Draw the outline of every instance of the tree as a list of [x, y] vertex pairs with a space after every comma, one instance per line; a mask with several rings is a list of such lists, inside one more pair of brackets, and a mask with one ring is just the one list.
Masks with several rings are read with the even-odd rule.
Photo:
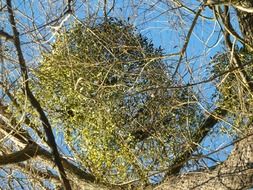
[[[0, 33], [1, 41], [1, 85], [2, 89], [0, 127], [2, 154], [0, 158], [2, 182], [0, 184], [3, 189], [25, 188], [36, 189], [48, 188], [55, 189], [62, 186], [66, 189], [117, 189], [138, 188], [149, 189], [246, 189], [252, 187], [252, 120], [251, 107], [253, 86], [251, 76], [252, 29], [251, 25], [252, 15], [252, 4], [251, 0], [237, 1], [206, 1], [199, 5], [197, 1], [158, 1], [154, 4], [149, 3], [105, 1], [97, 6], [85, 4], [80, 1], [70, 1], [66, 4], [56, 1], [43, 4], [40, 9], [36, 8], [31, 0], [27, 3], [8, 0], [0, 3], [0, 9], [2, 16]], [[164, 50], [158, 49], [143, 35], [137, 35], [142, 27], [152, 33], [151, 28], [162, 23], [163, 19], [175, 30], [170, 48]], [[222, 32], [224, 44], [218, 44], [221, 48], [211, 61], [205, 57], [209, 50], [213, 51], [217, 45], [211, 46], [209, 39], [219, 37]], [[208, 24], [214, 21], [219, 22], [218, 36], [215, 29], [208, 36], [199, 34], [200, 18], [208, 22], [200, 29], [208, 33]], [[215, 142], [207, 142], [213, 136], [218, 143], [221, 139], [216, 135], [224, 135], [231, 137], [224, 146], [215, 147]], [[231, 145], [233, 149], [227, 158], [216, 160], [218, 153]], [[203, 54], [199, 51], [195, 54], [196, 43], [207, 49]], [[133, 25], [118, 20], [130, 20], [138, 26], [135, 32]], [[110, 16], [123, 16], [123, 19], [111, 20]], [[242, 34], [233, 22], [236, 17]], [[207, 5], [211, 7], [214, 17], [210, 18], [211, 14]], [[83, 20], [83, 6], [86, 6], [86, 13]], [[37, 56], [43, 57], [38, 65]], [[208, 86], [211, 82], [212, 90], [206, 90]], [[113, 172], [121, 175], [112, 178]], [[63, 143], [60, 146], [59, 141], [64, 141], [70, 145]], [[55, 139], [57, 135], [62, 135], [59, 139]], [[213, 93], [213, 100], [208, 96]], [[102, 155], [109, 151], [109, 156]], [[91, 72], [86, 72], [86, 66]], [[58, 14], [61, 6], [62, 13]], [[115, 161], [116, 156], [121, 159]], [[194, 40], [196, 35], [199, 41]]]
[[[231, 1], [225, 1], [221, 3], [217, 1], [206, 1], [214, 5], [220, 5], [213, 7], [214, 11], [221, 19], [224, 25], [224, 37], [228, 52], [217, 57], [214, 60], [217, 64], [214, 71], [217, 76], [220, 86], [218, 87], [220, 99], [220, 106], [227, 111], [225, 113], [226, 117], [230, 119], [232, 124], [232, 130], [236, 129], [237, 140], [234, 141], [234, 148], [228, 159], [221, 164], [219, 164], [210, 170], [205, 170], [200, 173], [193, 172], [181, 177], [171, 176], [168, 180], [157, 189], [186, 189], [190, 188], [199, 189], [247, 189], [252, 187], [252, 160], [253, 150], [251, 145], [252, 139], [252, 117], [250, 113], [250, 110], [252, 98], [252, 80], [250, 76], [251, 64], [252, 41], [251, 41], [253, 28], [248, 24], [253, 17], [249, 10], [252, 9], [252, 2], [248, 1]], [[228, 4], [235, 7], [241, 30], [243, 37], [240, 36], [232, 26]], [[230, 35], [238, 39], [242, 43], [243, 47], [241, 50], [234, 48], [234, 44], [231, 42]], [[223, 10], [218, 6], [225, 5]], [[227, 74], [225, 78], [221, 75]]]
[[[43, 107], [47, 107], [48, 116], [54, 120], [55, 125], [64, 130], [66, 141], [73, 151], [79, 158], [81, 163], [87, 166], [97, 179], [110, 182], [117, 183], [137, 178], [143, 178], [156, 168], [163, 168], [171, 164], [174, 158], [179, 155], [191, 138], [191, 134], [194, 130], [194, 126], [197, 122], [196, 115], [197, 107], [192, 97], [193, 93], [186, 89], [170, 89], [164, 88], [151, 90], [158, 86], [173, 85], [167, 64], [161, 60], [163, 50], [154, 48], [153, 44], [146, 38], [136, 33], [131, 25], [111, 18], [110, 20], [103, 21], [92, 26], [75, 25], [69, 30], [61, 34], [53, 45], [52, 53], [43, 54], [43, 61], [34, 73], [36, 77], [34, 84], [34, 89]], [[165, 153], [164, 149], [168, 149]]]

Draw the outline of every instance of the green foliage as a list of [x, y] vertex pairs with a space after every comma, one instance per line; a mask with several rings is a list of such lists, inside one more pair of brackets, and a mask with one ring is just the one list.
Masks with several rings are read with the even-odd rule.
[[112, 182], [119, 182], [145, 176], [150, 172], [169, 165], [175, 156], [179, 155], [190, 140], [196, 125], [196, 105], [187, 103], [192, 101], [191, 94], [187, 89], [170, 89], [165, 87], [177, 82], [171, 80], [169, 70], [166, 64], [162, 59], [163, 55], [162, 50], [155, 48], [149, 40], [141, 35], [137, 34], [132, 26], [121, 21], [111, 20], [105, 23], [100, 23], [93, 26], [84, 26], [76, 24], [69, 30], [59, 36], [53, 46], [51, 53], [45, 53], [41, 64], [34, 73], [33, 88], [53, 122], [56, 128], [63, 129], [66, 141], [72, 148], [74, 153], [79, 157], [81, 162], [99, 178]]
[[[239, 135], [244, 132], [252, 121], [253, 117], [252, 113], [253, 107], [253, 99], [251, 91], [247, 85], [243, 76], [244, 72], [249, 76], [249, 80], [253, 81], [252, 72], [253, 72], [252, 63], [253, 58], [251, 53], [237, 47], [235, 51], [237, 55], [238, 55], [243, 66], [243, 70], [239, 69], [233, 70], [236, 66], [236, 65], [231, 64], [231, 53], [225, 53], [217, 55], [213, 60], [214, 67], [213, 72], [216, 75], [221, 75], [217, 80], [217, 86], [218, 92], [216, 96], [218, 96], [218, 104], [225, 109], [227, 109], [229, 112], [228, 116], [230, 119], [232, 127], [232, 133]], [[232, 72], [226, 72], [230, 70]], [[227, 74], [221, 74], [225, 72]]]

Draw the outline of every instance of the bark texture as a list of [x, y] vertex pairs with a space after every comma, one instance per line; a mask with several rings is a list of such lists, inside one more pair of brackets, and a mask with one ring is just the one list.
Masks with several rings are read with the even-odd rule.
[[[252, 46], [253, 42], [253, 15], [252, 13], [248, 13], [244, 11], [238, 10], [237, 8], [237, 14], [240, 27], [243, 37], [246, 42]], [[238, 3], [237, 4], [242, 6], [243, 7], [249, 8], [253, 9], [253, 1], [251, 0], [246, 0], [242, 1], [238, 1]]]
[[236, 143], [234, 149], [228, 159], [222, 164], [218, 166], [212, 170], [207, 170], [174, 176], [170, 176], [167, 180], [159, 186], [153, 189], [160, 190], [187, 190], [191, 189], [198, 190], [217, 190], [234, 189], [232, 190], [241, 189], [248, 189], [253, 187], [253, 137], [251, 133], [249, 136], [240, 141]]

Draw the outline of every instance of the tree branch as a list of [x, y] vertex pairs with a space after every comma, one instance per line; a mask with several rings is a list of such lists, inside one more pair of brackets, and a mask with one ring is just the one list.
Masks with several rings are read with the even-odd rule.
[[40, 104], [34, 96], [29, 87], [28, 80], [28, 72], [26, 66], [25, 59], [24, 59], [20, 43], [19, 35], [18, 31], [16, 27], [16, 23], [13, 12], [11, 0], [7, 0], [7, 7], [9, 15], [9, 20], [12, 27], [13, 33], [14, 43], [17, 53], [21, 70], [21, 73], [24, 80], [25, 89], [25, 93], [26, 93], [29, 99], [31, 104], [36, 110], [39, 114], [40, 115], [40, 119], [44, 128], [46, 135], [50, 145], [53, 152], [55, 163], [57, 165], [62, 181], [63, 185], [66, 190], [71, 190], [71, 187], [68, 179], [67, 178], [64, 168], [61, 162], [61, 160], [52, 130], [52, 128]]
[[19, 151], [15, 152], [11, 154], [3, 155], [0, 156], [0, 165], [3, 165], [12, 164], [28, 160], [35, 156], [36, 156], [41, 152], [38, 152], [38, 148], [37, 144], [36, 146], [32, 144], [28, 144], [25, 148]]
[[2, 30], [0, 30], [0, 37], [7, 41], [12, 41], [13, 43], [14, 39], [13, 36]]
[[[95, 181], [95, 177], [92, 175], [84, 171], [74, 164], [68, 161], [67, 159], [63, 158], [62, 159], [62, 163], [65, 168], [71, 173], [75, 175], [76, 177], [80, 179], [85, 180], [88, 182], [93, 182]], [[21, 128], [19, 127], [17, 127], [15, 133], [12, 133], [12, 129], [9, 127], [4, 125], [4, 123], [1, 123], [1, 119], [0, 122], [0, 128], [8, 134], [12, 134], [10, 135], [22, 143], [20, 144], [25, 144], [29, 141], [31, 142], [33, 141], [29, 134]], [[33, 142], [33, 145], [39, 146], [37, 150], [36, 156], [39, 156], [46, 160], [51, 161], [49, 162], [54, 162], [53, 160], [52, 153], [51, 153]], [[6, 116], [6, 117], [10, 117], [10, 115], [4, 110], [8, 108], [6, 107], [0, 102], [0, 113]]]
[[216, 167], [212, 170], [207, 170], [195, 172], [191, 172], [187, 174], [169, 176], [162, 184], [155, 188], [155, 190], [185, 190], [194, 189], [199, 190], [228, 189], [247, 189], [253, 187], [253, 182], [252, 178], [253, 174], [253, 148], [252, 144], [253, 140], [253, 134], [250, 134], [245, 137], [241, 139], [236, 141], [234, 148], [231, 154], [227, 160], [222, 164]]
[[225, 117], [227, 113], [227, 111], [223, 109], [218, 107], [213, 112], [208, 118], [206, 118], [200, 126], [199, 128], [193, 136], [192, 138], [192, 142], [193, 142], [189, 148], [174, 160], [173, 164], [170, 165], [175, 166], [177, 167], [172, 167], [172, 169], [167, 172], [167, 176], [172, 175], [178, 174], [183, 166], [189, 161], [192, 155], [192, 153], [196, 151], [199, 146], [198, 146], [208, 134], [211, 130], [220, 120], [221, 119]]
[[184, 56], [187, 49], [187, 47], [191, 37], [191, 35], [196, 24], [199, 17], [205, 6], [203, 5], [201, 5], [201, 6], [197, 12], [192, 23], [190, 28], [188, 32], [186, 37], [185, 42], [180, 53], [180, 55], [178, 63], [172, 76], [172, 78], [174, 78], [178, 71], [180, 65], [182, 61], [183, 57]]
[[[249, 75], [248, 75], [244, 69], [244, 67], [237, 53], [233, 51], [233, 45], [230, 39], [230, 35], [228, 31], [225, 30], [224, 33], [224, 37], [226, 45], [229, 51], [233, 53], [231, 56], [232, 62], [233, 63], [240, 68], [240, 70], [239, 72], [241, 77], [243, 81], [247, 86], [252, 93], [253, 91], [253, 84], [251, 80]], [[231, 28], [232, 26], [230, 22], [230, 16], [227, 5], [224, 9], [223, 20], [224, 24], [227, 28]]]

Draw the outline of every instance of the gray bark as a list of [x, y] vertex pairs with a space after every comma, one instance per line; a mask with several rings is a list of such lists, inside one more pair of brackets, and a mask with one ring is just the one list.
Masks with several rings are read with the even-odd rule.
[[179, 175], [171, 176], [165, 181], [160, 185], [153, 189], [158, 190], [187, 190], [191, 189], [198, 190], [222, 190], [231, 189], [235, 190], [244, 189], [248, 189], [253, 187], [253, 134], [250, 135], [235, 144], [235, 146], [231, 154], [227, 160], [223, 163], [212, 170], [206, 170]]

